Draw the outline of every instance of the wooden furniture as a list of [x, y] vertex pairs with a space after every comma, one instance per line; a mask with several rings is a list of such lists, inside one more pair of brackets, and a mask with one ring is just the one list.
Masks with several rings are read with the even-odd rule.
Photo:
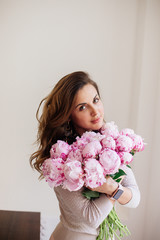
[[0, 240], [39, 240], [40, 238], [40, 213], [38, 212], [26, 212], [12, 211], [8, 211], [0, 210]]

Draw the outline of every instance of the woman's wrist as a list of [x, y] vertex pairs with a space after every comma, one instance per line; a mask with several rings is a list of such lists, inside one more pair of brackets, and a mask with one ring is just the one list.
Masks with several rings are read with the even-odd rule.
[[113, 196], [114, 192], [118, 189], [119, 185], [116, 181], [115, 183], [114, 183], [109, 187], [111, 188], [107, 188], [107, 190], [106, 194], [110, 196], [110, 197]]

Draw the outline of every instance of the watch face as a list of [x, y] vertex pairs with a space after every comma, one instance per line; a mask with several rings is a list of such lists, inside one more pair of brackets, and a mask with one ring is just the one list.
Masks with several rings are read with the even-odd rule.
[[113, 197], [115, 200], [118, 200], [124, 191], [120, 189], [119, 189]]

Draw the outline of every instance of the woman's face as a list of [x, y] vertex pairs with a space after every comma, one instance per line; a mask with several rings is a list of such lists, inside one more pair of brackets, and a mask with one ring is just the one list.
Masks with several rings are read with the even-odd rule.
[[81, 136], [85, 131], [98, 130], [102, 127], [103, 123], [104, 115], [104, 110], [103, 105], [97, 91], [93, 85], [89, 84], [88, 84], [78, 91], [76, 96], [75, 103], [73, 107], [73, 111], [71, 115], [71, 119], [75, 128], [75, 129]]

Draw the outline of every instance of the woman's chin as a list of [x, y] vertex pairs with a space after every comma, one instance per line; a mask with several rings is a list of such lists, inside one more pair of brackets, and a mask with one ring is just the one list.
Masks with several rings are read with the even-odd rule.
[[101, 121], [95, 124], [94, 125], [93, 123], [92, 130], [99, 130], [103, 125], [103, 121]]

